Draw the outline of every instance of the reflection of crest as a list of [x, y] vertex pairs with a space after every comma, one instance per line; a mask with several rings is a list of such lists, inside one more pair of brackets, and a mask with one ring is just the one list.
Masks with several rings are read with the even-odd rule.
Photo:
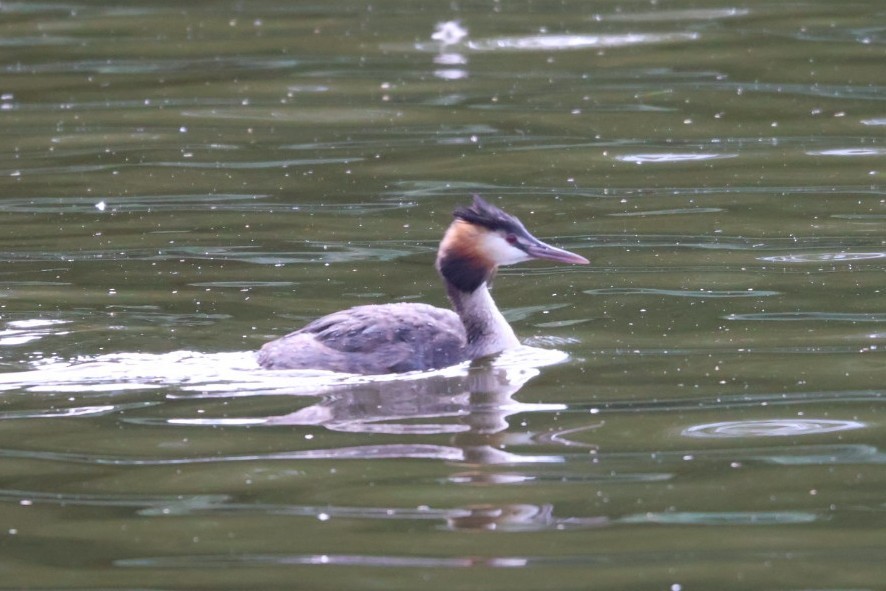
[[438, 23], [431, 37], [439, 46], [437, 55], [433, 58], [435, 63], [443, 67], [434, 70], [434, 76], [446, 80], [456, 80], [468, 77], [468, 71], [458, 66], [467, 66], [468, 62], [467, 57], [458, 49], [468, 35], [467, 29], [463, 27], [459, 21], [447, 21]]

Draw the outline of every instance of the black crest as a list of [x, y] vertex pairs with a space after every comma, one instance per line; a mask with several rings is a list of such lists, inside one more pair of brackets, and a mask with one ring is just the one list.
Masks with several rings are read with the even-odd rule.
[[482, 226], [493, 231], [501, 231], [518, 233], [525, 232], [523, 225], [517, 218], [490, 204], [477, 195], [473, 195], [473, 205], [459, 207], [453, 213], [454, 217], [476, 225]]

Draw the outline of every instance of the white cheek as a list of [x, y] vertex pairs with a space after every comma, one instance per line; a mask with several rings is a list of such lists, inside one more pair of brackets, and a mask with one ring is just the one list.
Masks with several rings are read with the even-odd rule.
[[528, 260], [531, 258], [522, 250], [511, 245], [500, 235], [496, 233], [487, 233], [483, 238], [482, 251], [498, 265], [507, 265], [514, 264]]

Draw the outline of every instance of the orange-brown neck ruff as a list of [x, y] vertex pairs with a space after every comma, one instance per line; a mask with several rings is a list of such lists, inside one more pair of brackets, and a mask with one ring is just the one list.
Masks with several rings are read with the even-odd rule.
[[449, 227], [442, 240], [438, 251], [437, 266], [439, 272], [446, 282], [454, 288], [466, 293], [471, 293], [493, 276], [496, 266], [493, 260], [481, 250], [479, 246], [483, 243], [482, 234], [490, 232], [487, 228], [470, 223], [457, 218]]

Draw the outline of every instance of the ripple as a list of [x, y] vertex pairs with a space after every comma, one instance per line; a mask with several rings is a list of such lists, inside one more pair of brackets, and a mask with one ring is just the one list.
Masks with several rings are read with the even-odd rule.
[[302, 250], [286, 251], [259, 251], [247, 246], [217, 247], [181, 247], [160, 249], [98, 250], [80, 250], [69, 252], [54, 252], [0, 251], [0, 261], [37, 261], [56, 262], [144, 260], [149, 261], [179, 261], [196, 260], [233, 261], [263, 265], [345, 263], [349, 262], [374, 260], [387, 261], [414, 254], [412, 250], [389, 249], [343, 243], [325, 243], [316, 245], [307, 244]]
[[815, 522], [820, 518], [814, 513], [790, 511], [774, 511], [770, 512], [695, 512], [649, 513], [627, 516], [618, 521], [624, 523], [646, 523], [692, 525], [773, 525], [805, 523]]
[[675, 33], [652, 34], [638, 33], [619, 35], [592, 35], [582, 34], [540, 35], [509, 37], [501, 37], [466, 42], [466, 46], [470, 49], [478, 51], [540, 51], [619, 47], [652, 44], [683, 42], [696, 40], [700, 37], [698, 33], [673, 32]]
[[876, 447], [868, 445], [825, 445], [821, 446], [804, 446], [792, 447], [788, 450], [784, 448], [777, 448], [760, 453], [757, 449], [751, 459], [779, 465], [842, 465], [879, 464], [886, 464], [886, 455]]
[[582, 292], [591, 295], [647, 295], [651, 294], [677, 297], [700, 298], [736, 298], [759, 297], [767, 297], [779, 295], [779, 291], [757, 290], [750, 288], [743, 290], [709, 290], [705, 289], [689, 290], [675, 290], [652, 288], [601, 288], [597, 289], [586, 290]]
[[268, 161], [223, 161], [199, 162], [186, 160], [178, 161], [145, 161], [134, 164], [93, 164], [31, 167], [24, 171], [17, 169], [0, 170], [0, 175], [16, 176], [20, 177], [24, 174], [29, 176], [55, 174], [87, 173], [151, 167], [208, 170], [259, 170], [280, 168], [318, 166], [330, 164], [349, 164], [365, 160], [359, 157], [348, 157], [344, 158], [311, 158]]
[[198, 109], [182, 111], [181, 116], [195, 118], [245, 121], [278, 122], [299, 122], [315, 124], [345, 124], [390, 123], [399, 119], [401, 114], [393, 110], [374, 109], [340, 108], [331, 107], [323, 108], [311, 108], [303, 107], [296, 110], [280, 111], [282, 110], [254, 108], [246, 109], [241, 108], [221, 109]]
[[74, 37], [53, 36], [48, 35], [44, 36], [32, 36], [10, 37], [0, 38], [0, 47], [28, 47], [56, 45], [77, 45], [82, 42], [78, 39]]
[[683, 436], [697, 438], [736, 438], [759, 437], [788, 437], [808, 435], [814, 435], [865, 428], [866, 424], [858, 421], [819, 419], [772, 419], [770, 420], [730, 421], [690, 426], [682, 431]]
[[252, 170], [294, 167], [299, 166], [316, 166], [328, 164], [349, 164], [364, 160], [364, 158], [356, 157], [346, 157], [344, 158], [312, 158], [269, 161], [234, 162], [230, 161], [223, 162], [219, 161], [205, 162], [184, 161], [172, 162], [143, 162], [136, 165], [140, 167], [151, 166], [194, 169], [211, 169], [215, 170], [234, 169]]
[[805, 152], [807, 155], [822, 156], [852, 157], [877, 156], [886, 155], [886, 148], [844, 148], [842, 149], [814, 150]]
[[744, 16], [750, 14], [750, 10], [745, 8], [726, 8], [722, 9], [716, 8], [697, 8], [691, 9], [658, 10], [649, 12], [629, 13], [619, 13], [602, 16], [600, 20], [618, 22], [664, 22], [673, 21], [681, 23], [688, 21], [707, 21]]
[[76, 407], [13, 411], [0, 412], [0, 420], [21, 419], [36, 419], [82, 417], [87, 416], [91, 417], [107, 415], [119, 411], [144, 408], [158, 404], [154, 402], [144, 402], [140, 403], [136, 403], [105, 405], [100, 405]]
[[[483, 52], [498, 51], [502, 52], [517, 51], [558, 51], [621, 47], [654, 44], [677, 43], [698, 40], [700, 35], [694, 32], [673, 32], [669, 33], [637, 33], [605, 35], [579, 34], [550, 34], [486, 38], [463, 41], [446, 46], [451, 51], [457, 50]], [[414, 50], [438, 53], [441, 48], [440, 42], [423, 42], [414, 44]], [[401, 47], [394, 45], [386, 45], [382, 47], [393, 49]]]
[[0, 346], [12, 346], [19, 345], [34, 341], [50, 335], [62, 335], [69, 333], [66, 331], [57, 330], [55, 327], [67, 324], [71, 321], [64, 320], [44, 319], [24, 319], [8, 322], [6, 329], [0, 331]]
[[882, 259], [886, 258], [886, 252], [840, 252], [838, 253], [804, 253], [759, 257], [758, 260], [769, 262], [802, 263], [831, 262], [849, 262]]
[[729, 320], [754, 321], [828, 321], [851, 322], [886, 322], [886, 313], [850, 313], [828, 312], [774, 312], [770, 313], [729, 314], [725, 318]]
[[218, 507], [230, 499], [227, 495], [196, 495], [190, 496], [177, 494], [165, 496], [150, 496], [115, 494], [62, 493], [31, 490], [0, 489], [0, 502], [19, 502], [26, 500], [31, 503], [50, 505], [73, 506], [128, 507], [139, 509], [138, 515], [183, 515]]
[[[582, 324], [593, 321], [593, 318], [587, 317], [585, 318], [579, 318], [564, 320], [545, 322], [537, 322], [533, 325], [540, 328], [563, 328]], [[547, 343], [559, 345], [568, 344], [576, 344], [582, 342], [578, 339], [573, 337], [565, 337], [542, 335], [536, 335], [533, 342], [540, 343]], [[534, 337], [530, 337], [526, 339], [527, 344], [530, 344], [528, 340]]]
[[[111, 456], [83, 453], [76, 453], [36, 450], [0, 449], [0, 457], [26, 459], [74, 464], [121, 466], [171, 466], [236, 462], [311, 460], [399, 459], [434, 459], [448, 461], [465, 461], [465, 453], [463, 449], [454, 447], [428, 444], [381, 444], [383, 445], [346, 446], [331, 448], [254, 454], [232, 455], [215, 455], [161, 458], [153, 456], [136, 457], [126, 456]], [[512, 455], [505, 452], [499, 452], [510, 460]], [[557, 457], [552, 457], [551, 462], [559, 461]], [[527, 462], [541, 461], [530, 458]]]
[[[320, 213], [341, 216], [362, 216], [384, 211], [403, 209], [414, 206], [411, 202], [382, 203], [353, 201], [332, 203], [302, 202], [297, 205], [283, 204], [270, 201], [268, 195], [208, 193], [196, 194], [131, 195], [123, 199], [105, 198], [107, 210], [114, 212], [145, 212], [172, 211], [177, 213], [187, 211], [263, 212], [268, 213], [286, 212], [295, 215], [310, 213]], [[0, 211], [55, 213], [95, 212], [96, 199], [88, 197], [71, 197], [62, 199], [49, 198], [5, 199], [0, 204]]]
[[68, 323], [69, 321], [64, 320], [44, 319], [25, 319], [21, 320], [9, 321], [8, 326], [19, 329], [25, 329], [44, 328]]
[[225, 288], [245, 290], [256, 288], [278, 288], [291, 287], [298, 284], [292, 281], [252, 281], [244, 280], [242, 281], [221, 281], [199, 282], [189, 283], [187, 284], [194, 287]]
[[663, 215], [681, 215], [692, 214], [715, 213], [720, 213], [726, 211], [722, 208], [716, 207], [697, 207], [695, 208], [681, 208], [658, 210], [654, 210], [635, 212], [623, 212], [606, 214], [612, 217], [641, 217]]
[[833, 214], [829, 217], [837, 219], [858, 220], [866, 221], [867, 220], [881, 220], [886, 219], [886, 214]]
[[837, 27], [833, 27], [826, 29], [815, 29], [809, 30], [804, 28], [802, 31], [794, 35], [795, 39], [820, 43], [834, 42], [839, 43], [853, 42], [865, 45], [881, 44], [886, 43], [885, 29], [881, 26], [873, 27], [849, 28]]
[[734, 158], [739, 154], [714, 154], [670, 153], [642, 153], [640, 154], [630, 154], [613, 157], [616, 160], [626, 162], [639, 164], [652, 163], [669, 163], [693, 161], [706, 161], [710, 160]]
[[510, 559], [515, 562], [511, 565], [508, 558], [492, 558], [480, 560], [475, 557], [458, 557], [444, 558], [428, 556], [393, 556], [346, 554], [242, 554], [227, 554], [213, 555], [199, 554], [137, 558], [115, 560], [113, 564], [118, 567], [166, 569], [174, 568], [189, 569], [200, 567], [224, 568], [250, 566], [266, 568], [270, 566], [312, 565], [433, 569], [474, 568], [480, 563], [488, 567], [525, 566], [526, 559]]
[[250, 71], [257, 70], [289, 69], [303, 64], [303, 61], [286, 58], [224, 57], [218, 56], [209, 58], [135, 59], [111, 59], [68, 61], [33, 64], [17, 63], [3, 67], [2, 71], [13, 73], [52, 74], [69, 74], [73, 72], [89, 72], [114, 75], [119, 74], [186, 73], [202, 73], [241, 69]]
[[754, 92], [782, 95], [793, 95], [847, 99], [882, 101], [886, 92], [886, 88], [872, 84], [853, 85], [849, 84], [793, 84], [758, 82], [753, 83], [719, 81], [706, 85], [712, 87], [716, 86], [717, 90], [722, 91], [730, 89], [743, 93]]
[[[656, 400], [611, 401], [601, 400], [580, 404], [574, 403], [569, 405], [570, 411], [597, 414], [603, 412], [610, 413], [633, 413], [672, 412], [686, 410], [714, 409], [720, 411], [760, 407], [807, 405], [813, 402], [819, 404], [853, 403], [880, 404], [886, 397], [886, 390], [835, 390], [833, 391], [804, 391], [787, 394], [778, 392], [751, 394], [723, 395]], [[664, 355], [703, 355], [712, 349], [678, 349], [659, 352]], [[774, 352], [786, 352], [768, 349], [754, 352], [764, 355], [769, 355]]]

